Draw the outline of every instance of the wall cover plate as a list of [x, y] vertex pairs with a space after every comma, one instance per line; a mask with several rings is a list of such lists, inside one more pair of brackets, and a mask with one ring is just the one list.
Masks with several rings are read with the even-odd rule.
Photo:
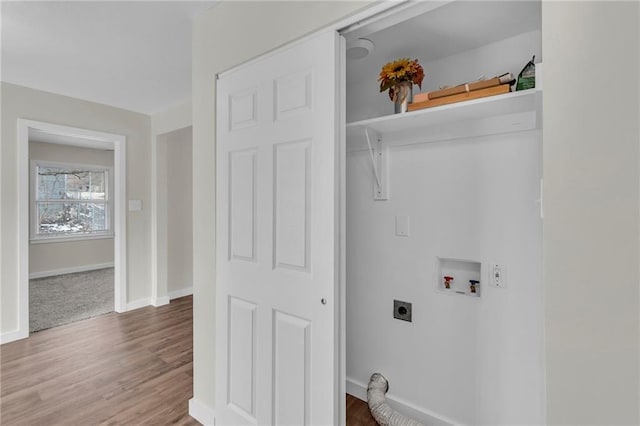
[[405, 321], [412, 322], [412, 304], [404, 301], [394, 300], [394, 310], [393, 314], [395, 319], [397, 319]]

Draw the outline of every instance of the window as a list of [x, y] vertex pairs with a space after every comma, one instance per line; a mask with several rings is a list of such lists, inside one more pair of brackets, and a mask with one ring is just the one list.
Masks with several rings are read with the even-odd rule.
[[110, 220], [111, 214], [110, 180], [111, 169], [107, 167], [71, 164], [35, 162], [31, 164], [33, 169], [32, 198], [32, 240], [41, 240], [55, 238], [68, 238], [110, 236], [111, 232]]

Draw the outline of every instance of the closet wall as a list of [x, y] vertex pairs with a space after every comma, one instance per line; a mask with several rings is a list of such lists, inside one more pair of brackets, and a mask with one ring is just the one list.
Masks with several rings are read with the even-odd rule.
[[[540, 131], [521, 133], [406, 146], [391, 149], [388, 154], [390, 197], [389, 201], [374, 201], [372, 195], [373, 178], [369, 153], [363, 150], [347, 155], [347, 364], [348, 388], [363, 398], [368, 379], [373, 372], [381, 372], [390, 382], [389, 398], [402, 400], [435, 417], [461, 424], [543, 423], [542, 341], [541, 234], [538, 199], [541, 162]], [[437, 257], [475, 260], [483, 264], [480, 298], [436, 291], [438, 282]], [[506, 288], [490, 287], [488, 264], [499, 261], [506, 270]], [[393, 319], [393, 299], [412, 302], [413, 319], [411, 323]], [[409, 236], [396, 236], [395, 216], [409, 216]]]
[[[377, 123], [350, 124], [347, 129], [347, 319], [347, 391], [366, 400], [366, 385], [372, 373], [380, 372], [390, 381], [389, 402], [401, 411], [429, 423], [438, 422], [461, 424], [544, 424], [543, 328], [540, 193], [542, 142], [539, 110], [519, 111], [486, 103], [495, 112], [477, 116], [454, 105], [447, 115], [427, 112], [407, 113], [417, 117], [394, 127], [391, 133], [376, 134]], [[522, 11], [537, 12], [531, 21], [519, 22], [502, 17], [496, 22], [492, 14], [505, 12], [501, 5], [458, 3], [435, 10], [419, 30], [407, 22], [411, 39], [425, 37], [424, 48], [414, 42], [403, 43], [397, 26], [367, 35], [377, 46], [368, 58], [347, 62], [347, 123], [391, 115], [394, 108], [386, 93], [378, 93], [376, 80], [382, 64], [400, 57], [418, 58], [425, 69], [424, 91], [509, 72], [516, 75], [532, 56], [541, 61], [540, 5], [527, 4]], [[480, 264], [480, 297], [441, 291], [438, 258], [471, 260]], [[374, 148], [380, 135], [387, 171], [378, 171], [388, 183], [389, 200], [374, 201], [374, 171], [364, 132], [368, 128]], [[394, 299], [412, 303], [412, 323], [393, 318]], [[492, 263], [500, 263], [507, 287], [500, 288], [489, 285]], [[447, 27], [437, 22], [449, 20], [453, 22], [469, 14], [487, 22]], [[396, 234], [397, 218], [409, 217], [409, 236]], [[518, 15], [517, 6], [508, 5], [511, 14]], [[487, 7], [497, 8], [481, 18]], [[428, 27], [429, 21], [444, 28]], [[495, 28], [502, 20], [507, 28]]]

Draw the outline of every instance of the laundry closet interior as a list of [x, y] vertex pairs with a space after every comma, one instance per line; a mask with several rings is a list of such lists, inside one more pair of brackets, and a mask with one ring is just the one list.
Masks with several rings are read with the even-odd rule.
[[[346, 391], [366, 401], [367, 380], [375, 371], [384, 375], [390, 383], [388, 401], [397, 410], [426, 422], [466, 424], [544, 424], [544, 382], [542, 280], [542, 83], [541, 1], [515, 1], [511, 2], [455, 1], [451, 2], [422, 2], [402, 6], [342, 31], [347, 46], [346, 75]], [[516, 76], [535, 54], [536, 88], [510, 93], [394, 115], [394, 107], [386, 92], [379, 93], [378, 73], [384, 64], [399, 58], [418, 59], [426, 74], [421, 89], [414, 85], [414, 94], [508, 73]], [[394, 301], [410, 303], [411, 322], [394, 318]], [[374, 44], [366, 56], [360, 41], [362, 37]], [[443, 276], [453, 276], [450, 289], [445, 288]], [[469, 281], [479, 281], [473, 293]]]

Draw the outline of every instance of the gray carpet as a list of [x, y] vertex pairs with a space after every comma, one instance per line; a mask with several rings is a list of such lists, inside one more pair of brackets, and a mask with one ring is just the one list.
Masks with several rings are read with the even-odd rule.
[[56, 276], [30, 280], [29, 287], [29, 316], [30, 332], [34, 332], [107, 313], [112, 312], [114, 307], [114, 267], [97, 270]]

